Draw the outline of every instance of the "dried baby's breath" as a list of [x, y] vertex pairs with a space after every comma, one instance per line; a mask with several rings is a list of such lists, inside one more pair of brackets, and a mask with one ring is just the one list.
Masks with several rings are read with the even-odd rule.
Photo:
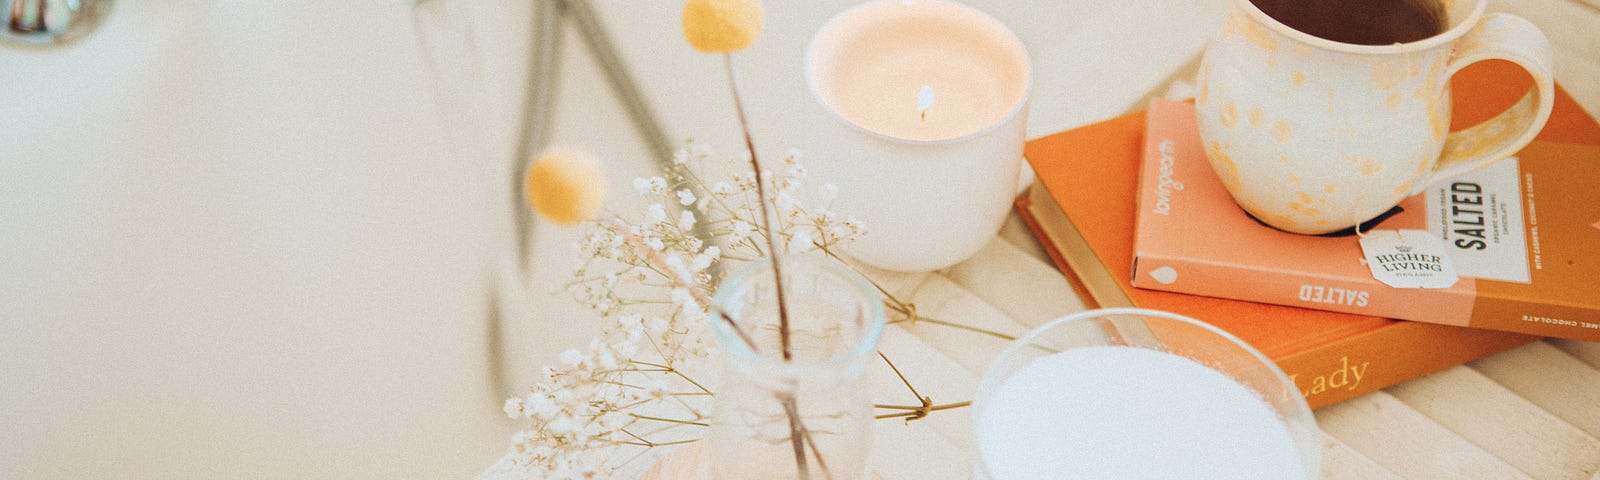
[[[649, 447], [683, 443], [703, 436], [713, 390], [705, 359], [715, 354], [716, 344], [710, 333], [710, 311], [695, 298], [710, 298], [714, 290], [712, 267], [765, 257], [765, 235], [758, 227], [758, 197], [752, 175], [705, 180], [701, 172], [736, 170], [717, 163], [709, 146], [691, 142], [677, 153], [669, 175], [634, 179], [633, 188], [649, 202], [637, 218], [590, 221], [590, 231], [575, 247], [583, 260], [565, 290], [608, 322], [606, 328], [584, 348], [562, 352], [559, 364], [543, 368], [543, 378], [524, 395], [504, 401], [505, 414], [527, 424], [513, 438], [509, 454], [479, 478], [607, 478], [619, 466]], [[789, 154], [778, 170], [764, 175], [778, 207], [774, 226], [780, 247], [792, 254], [834, 248], [866, 233], [858, 220], [804, 200], [806, 172], [796, 151]], [[714, 238], [701, 240], [692, 233], [697, 225], [706, 224]], [[741, 152], [722, 162], [745, 162], [747, 153]], [[698, 204], [701, 215], [677, 208]], [[837, 191], [826, 185], [816, 191]]]

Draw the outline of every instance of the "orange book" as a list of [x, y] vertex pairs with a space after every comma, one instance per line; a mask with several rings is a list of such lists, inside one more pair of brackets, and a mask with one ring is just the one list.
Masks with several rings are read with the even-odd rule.
[[[1146, 118], [1144, 111], [1030, 141], [1024, 151], [1039, 178], [1030, 195], [1018, 201], [1018, 211], [1086, 302], [1102, 307], [1136, 306], [1173, 312], [1200, 319], [1230, 332], [1259, 349], [1288, 373], [1315, 409], [1533, 341], [1535, 336], [1273, 305], [1136, 288], [1131, 285], [1136, 193]], [[1455, 89], [1459, 93], [1510, 95], [1526, 91], [1527, 82], [1486, 82]], [[1553, 119], [1542, 135], [1565, 139], [1589, 137], [1589, 126], [1566, 119]], [[1456, 118], [1470, 125], [1508, 104], [1457, 107]], [[1576, 107], [1564, 94], [1557, 109]], [[1473, 67], [1468, 70], [1488, 70], [1494, 66]]]
[[[1432, 260], [1443, 258], [1461, 275], [1450, 288], [1395, 288], [1380, 282], [1368, 268], [1356, 235], [1315, 236], [1287, 233], [1259, 223], [1237, 206], [1206, 160], [1191, 104], [1156, 100], [1149, 111], [1135, 240], [1132, 284], [1136, 287], [1442, 324], [1600, 342], [1600, 258], [1600, 161], [1600, 145], [1537, 140], [1513, 157], [1435, 184], [1402, 202], [1393, 214], [1366, 229], [1413, 230], [1411, 235], [1436, 237], [1442, 249], [1439, 255], [1403, 254], [1376, 257], [1379, 269], [1442, 268]], [[1552, 117], [1593, 121], [1572, 103], [1562, 103]], [[1589, 139], [1600, 143], [1600, 133]]]

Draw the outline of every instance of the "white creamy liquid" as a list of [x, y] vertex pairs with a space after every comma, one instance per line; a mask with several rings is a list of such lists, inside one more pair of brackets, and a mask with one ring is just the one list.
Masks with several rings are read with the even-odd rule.
[[1284, 423], [1259, 395], [1219, 372], [1183, 357], [1142, 348], [1105, 346], [1074, 349], [1034, 360], [1006, 380], [988, 400], [975, 421], [979, 453], [994, 480], [1135, 478], [1140, 479], [1305, 479], [1301, 458]]

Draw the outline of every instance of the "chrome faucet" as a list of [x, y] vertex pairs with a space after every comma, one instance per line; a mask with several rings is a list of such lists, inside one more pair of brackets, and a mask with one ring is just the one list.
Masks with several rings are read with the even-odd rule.
[[4, 16], [4, 28], [0, 30], [0, 45], [30, 47], [49, 47], [69, 44], [82, 38], [100, 25], [111, 5], [112, 0], [0, 0], [0, 11]]

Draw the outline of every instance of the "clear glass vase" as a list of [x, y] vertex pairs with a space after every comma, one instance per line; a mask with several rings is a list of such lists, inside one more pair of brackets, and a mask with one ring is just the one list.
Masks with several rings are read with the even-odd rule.
[[715, 479], [794, 479], [865, 480], [873, 420], [872, 393], [863, 372], [875, 354], [885, 319], [881, 297], [863, 278], [834, 260], [790, 255], [782, 258], [783, 285], [789, 320], [789, 359], [785, 359], [771, 264], [766, 258], [753, 261], [723, 281], [714, 301], [735, 320], [737, 327], [716, 318], [715, 333], [723, 348], [723, 377], [717, 394], [706, 460]]

